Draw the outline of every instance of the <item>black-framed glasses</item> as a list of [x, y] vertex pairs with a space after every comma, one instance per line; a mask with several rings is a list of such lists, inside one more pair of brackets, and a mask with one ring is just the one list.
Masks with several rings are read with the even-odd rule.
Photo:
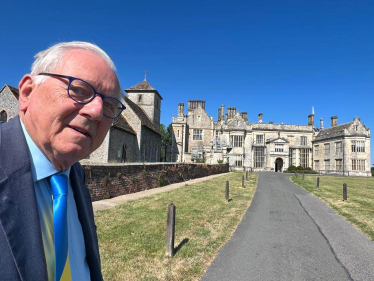
[[69, 80], [67, 91], [69, 97], [76, 102], [80, 104], [87, 104], [91, 102], [97, 95], [101, 98], [103, 102], [103, 116], [113, 119], [117, 118], [126, 107], [116, 98], [104, 96], [104, 95], [99, 93], [87, 82], [81, 79], [75, 77], [57, 74], [47, 73], [40, 73], [37, 75], [44, 75], [48, 76], [55, 77], [65, 78]]

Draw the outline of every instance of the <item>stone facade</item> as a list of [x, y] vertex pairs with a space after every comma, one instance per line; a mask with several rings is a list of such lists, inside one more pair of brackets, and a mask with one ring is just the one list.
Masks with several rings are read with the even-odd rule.
[[141, 108], [147, 115], [151, 121], [155, 126], [160, 126], [161, 106], [161, 102], [162, 98], [158, 91], [151, 86], [146, 80], [136, 85], [125, 90], [128, 98]]
[[342, 175], [367, 176], [371, 176], [370, 167], [370, 130], [363, 125], [357, 117], [351, 122], [340, 125], [337, 125], [337, 118], [335, 115], [331, 120], [331, 127], [320, 131], [313, 141], [314, 168], [322, 173], [332, 173]]
[[124, 98], [123, 102], [126, 107], [121, 116], [115, 120], [111, 129], [102, 145], [86, 159], [81, 161], [82, 164], [116, 163], [151, 162], [159, 162], [161, 149], [161, 136], [159, 131], [160, 125], [160, 110], [162, 97], [146, 80], [130, 88], [125, 90], [127, 94]]
[[19, 95], [18, 89], [15, 88], [8, 85], [4, 85], [2, 89], [0, 91], [0, 121], [2, 121], [6, 122], [17, 115], [19, 110], [19, 105], [18, 101]]
[[86, 177], [86, 183], [90, 191], [92, 201], [106, 199], [126, 194], [133, 193], [187, 180], [222, 173], [228, 172], [229, 168], [227, 164], [208, 165], [204, 164], [162, 163], [150, 163], [146, 164], [140, 164], [84, 165]]
[[[172, 159], [178, 162], [188, 162], [195, 161], [213, 164], [219, 162], [228, 163], [232, 169], [250, 169], [268, 171], [283, 171], [292, 165], [298, 167], [311, 168], [322, 173], [333, 173], [366, 176], [370, 175], [370, 130], [363, 125], [357, 117], [353, 122], [337, 126], [337, 116], [332, 116], [332, 128], [323, 129], [323, 123], [320, 130], [314, 126], [314, 114], [308, 115], [308, 125], [276, 124], [272, 122], [265, 124], [262, 119], [263, 113], [259, 114], [258, 123], [248, 123], [246, 112], [239, 113], [235, 107], [229, 107], [226, 115], [224, 104], [218, 109], [218, 121], [213, 121], [213, 118], [208, 116], [205, 110], [205, 101], [189, 100], [187, 114], [184, 114], [184, 103], [179, 103], [178, 108], [178, 115], [172, 118], [173, 134], [173, 139], [171, 151], [173, 155]], [[338, 145], [338, 149], [344, 157], [340, 155], [325, 155], [336, 163], [327, 166], [318, 164], [326, 159], [318, 154], [315, 149], [319, 145], [330, 142], [337, 142], [342, 140], [342, 148]], [[356, 143], [360, 148], [356, 149]]]

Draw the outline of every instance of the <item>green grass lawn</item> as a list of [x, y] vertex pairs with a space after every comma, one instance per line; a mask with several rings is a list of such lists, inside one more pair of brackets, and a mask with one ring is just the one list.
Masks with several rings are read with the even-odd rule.
[[[95, 218], [98, 234], [104, 280], [198, 280], [212, 260], [220, 247], [228, 240], [250, 204], [257, 185], [257, 175], [253, 173], [249, 180], [245, 182], [246, 188], [241, 188], [241, 181], [243, 173], [237, 172], [193, 185], [188, 185], [172, 191], [126, 203], [111, 209], [95, 212]], [[173, 258], [166, 257], [165, 250], [167, 207], [172, 201], [176, 207], [176, 230], [175, 245], [177, 252]], [[225, 180], [230, 182], [230, 202], [225, 201]]]
[[[308, 191], [321, 199], [335, 210], [339, 214], [343, 216], [371, 238], [374, 242], [374, 178], [358, 177], [336, 177], [320, 176], [320, 189], [316, 188], [317, 176], [305, 176], [305, 180], [303, 183], [301, 176], [298, 177], [292, 176], [291, 180]], [[347, 184], [348, 201], [343, 201], [343, 183]]]

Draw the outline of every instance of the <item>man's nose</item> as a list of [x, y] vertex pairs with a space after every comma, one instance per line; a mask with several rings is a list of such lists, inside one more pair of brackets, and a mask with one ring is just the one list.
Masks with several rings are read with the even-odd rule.
[[96, 96], [90, 103], [86, 104], [84, 104], [80, 111], [80, 114], [88, 116], [91, 119], [95, 121], [100, 121], [103, 117], [103, 101], [101, 97], [100, 96]]

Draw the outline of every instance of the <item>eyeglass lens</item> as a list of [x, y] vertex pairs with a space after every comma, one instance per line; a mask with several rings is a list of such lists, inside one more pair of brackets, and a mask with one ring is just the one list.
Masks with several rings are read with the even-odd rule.
[[[69, 89], [69, 94], [72, 99], [78, 102], [83, 103], [87, 103], [91, 100], [95, 93], [92, 87], [86, 82], [81, 80], [76, 79], [71, 81]], [[104, 115], [108, 117], [113, 118], [117, 117], [120, 113], [122, 109], [122, 104], [117, 100], [113, 98], [109, 97], [103, 97], [103, 111]]]

